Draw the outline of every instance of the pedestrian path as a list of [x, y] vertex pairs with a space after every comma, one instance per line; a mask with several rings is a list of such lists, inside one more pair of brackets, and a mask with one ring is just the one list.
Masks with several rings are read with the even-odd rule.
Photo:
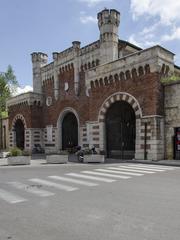
[[72, 192], [77, 191], [84, 187], [100, 187], [101, 184], [110, 184], [114, 182], [121, 181], [131, 180], [132, 178], [137, 177], [143, 177], [144, 175], [161, 174], [168, 171], [173, 171], [179, 168], [173, 167], [152, 165], [136, 164], [117, 164], [119, 165], [107, 166], [103, 165], [103, 167], [89, 170], [85, 170], [78, 172], [71, 172], [64, 174], [60, 175], [54, 175], [46, 176], [43, 178], [32, 178], [23, 180], [23, 182], [19, 181], [4, 182], [3, 189], [0, 185], [0, 201], [4, 201], [10, 204], [17, 204], [27, 202], [31, 194], [37, 198], [52, 197], [60, 191], [65, 192]]

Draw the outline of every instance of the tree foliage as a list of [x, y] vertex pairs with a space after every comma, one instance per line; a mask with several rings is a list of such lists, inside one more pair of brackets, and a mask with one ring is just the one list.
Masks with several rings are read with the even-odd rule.
[[18, 85], [18, 83], [16, 79], [16, 77], [13, 70], [11, 66], [9, 65], [6, 72], [0, 73], [0, 113], [1, 113], [6, 110], [6, 101], [13, 93]]

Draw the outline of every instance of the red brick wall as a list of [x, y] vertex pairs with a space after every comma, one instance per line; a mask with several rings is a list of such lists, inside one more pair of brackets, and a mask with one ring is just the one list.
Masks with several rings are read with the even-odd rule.
[[[12, 121], [16, 114], [22, 114], [25, 118], [27, 127], [31, 127], [35, 128], [44, 127], [47, 125], [52, 124], [56, 126], [59, 115], [63, 110], [64, 108], [69, 107], [73, 108], [77, 111], [81, 125], [88, 121], [96, 121], [98, 118], [98, 114], [101, 106], [105, 100], [107, 98], [114, 93], [119, 91], [128, 93], [135, 97], [139, 103], [142, 110], [143, 115], [163, 115], [163, 96], [158, 73], [147, 73], [144, 75], [123, 80], [114, 81], [105, 85], [97, 86], [92, 86], [89, 97], [86, 96], [85, 91], [85, 81], [84, 72], [80, 72], [79, 89], [79, 94], [80, 95], [76, 96], [74, 90], [74, 69], [71, 65], [71, 67], [60, 72], [59, 77], [60, 86], [59, 97], [57, 101], [54, 98], [54, 83], [53, 79], [46, 81], [43, 85], [44, 101], [48, 95], [53, 98], [53, 103], [51, 107], [47, 107], [45, 103], [43, 107], [37, 106], [18, 105], [11, 107], [9, 113], [10, 119], [9, 123], [11, 127]], [[64, 90], [64, 85], [65, 81], [69, 83], [69, 90], [67, 91]]]
[[54, 85], [54, 79], [52, 78], [47, 80], [46, 80], [43, 82], [42, 91], [45, 96], [49, 96], [54, 97], [54, 91], [53, 93]]
[[105, 100], [107, 98], [114, 93], [119, 91], [128, 93], [135, 97], [139, 103], [142, 110], [142, 114], [145, 115], [160, 115], [163, 113], [162, 104], [162, 96], [160, 95], [161, 89], [159, 81], [159, 74], [155, 73], [150, 73], [145, 75], [138, 77], [132, 79], [132, 78], [125, 80], [121, 80], [105, 85], [97, 86], [93, 86], [90, 93], [90, 99], [89, 97], [90, 105], [90, 121], [94, 121], [98, 119], [98, 114], [101, 106]]
[[[80, 123], [80, 124], [84, 124], [89, 118], [89, 99], [85, 94], [85, 82], [84, 73], [82, 72], [80, 73], [79, 86], [79, 95], [77, 96], [75, 95], [74, 86], [74, 70], [72, 66], [70, 69], [65, 70], [59, 74], [59, 84], [60, 82], [59, 88], [60, 88], [58, 101], [53, 100], [53, 105], [49, 107], [45, 105], [43, 108], [43, 112], [44, 126], [49, 125], [47, 124], [52, 124], [56, 126], [58, 118], [61, 112], [64, 108], [69, 107], [74, 108], [77, 112], [79, 117]], [[69, 86], [68, 92], [64, 90], [64, 86], [65, 82], [68, 82]], [[52, 90], [48, 89], [47, 88], [46, 93], [50, 93], [51, 91]]]
[[12, 127], [12, 123], [14, 118], [17, 114], [22, 114], [25, 119], [25, 123], [26, 121], [27, 128], [41, 128], [42, 126], [42, 118], [43, 120], [42, 113], [42, 108], [43, 107], [34, 105], [30, 106], [23, 104], [24, 105], [19, 104], [17, 105], [15, 105], [9, 108], [9, 126], [10, 130]]

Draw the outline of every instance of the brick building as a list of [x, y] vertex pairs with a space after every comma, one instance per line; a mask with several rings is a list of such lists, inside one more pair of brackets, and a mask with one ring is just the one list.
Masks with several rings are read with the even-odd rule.
[[[119, 39], [118, 34], [118, 29], [120, 22], [120, 13], [113, 9], [110, 10], [106, 9], [97, 14], [100, 36], [98, 40], [84, 47], [80, 47], [80, 42], [74, 41], [71, 47], [61, 52], [53, 52], [53, 62], [48, 63], [48, 57], [45, 53], [37, 52], [32, 53], [33, 77], [33, 92], [22, 94], [13, 98], [9, 99], [7, 103], [9, 112], [9, 143], [10, 147], [16, 146], [31, 150], [35, 144], [40, 144], [48, 152], [52, 152], [72, 146], [80, 145], [84, 148], [95, 146], [97, 150], [105, 150], [107, 157], [119, 158], [138, 159], [163, 159], [167, 157], [172, 158], [173, 145], [168, 145], [170, 150], [166, 151], [168, 139], [172, 142], [173, 131], [165, 131], [166, 122], [165, 109], [165, 98], [168, 98], [169, 90], [165, 90], [166, 87], [161, 84], [161, 78], [173, 74], [180, 75], [180, 70], [174, 63], [174, 54], [160, 46], [156, 46], [146, 49], [142, 49], [128, 42]], [[175, 128], [169, 124], [169, 128]], [[180, 119], [178, 123], [180, 127]]]

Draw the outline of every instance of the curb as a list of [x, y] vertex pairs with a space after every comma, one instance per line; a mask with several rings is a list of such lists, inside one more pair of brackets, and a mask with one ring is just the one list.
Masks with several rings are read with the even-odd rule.
[[125, 162], [132, 163], [139, 163], [148, 165], [153, 164], [154, 165], [169, 166], [180, 167], [180, 160], [179, 163], [172, 163], [166, 162], [152, 161], [144, 162], [147, 160], [142, 161], [134, 160], [128, 160]]

